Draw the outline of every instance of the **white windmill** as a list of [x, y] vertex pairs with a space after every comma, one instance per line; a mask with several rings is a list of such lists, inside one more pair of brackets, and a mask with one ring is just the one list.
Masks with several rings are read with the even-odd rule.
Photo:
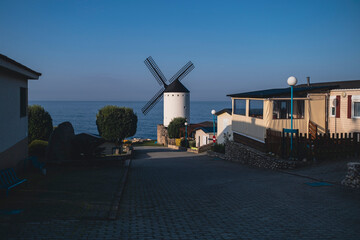
[[188, 89], [180, 82], [188, 73], [194, 69], [194, 64], [190, 61], [182, 68], [169, 80], [169, 84], [166, 84], [167, 80], [151, 56], [144, 60], [145, 64], [158, 82], [162, 87], [146, 105], [142, 109], [143, 114], [145, 115], [164, 97], [163, 125], [167, 127], [172, 120], [177, 117], [182, 117], [187, 119], [187, 122], [190, 122], [190, 93]]

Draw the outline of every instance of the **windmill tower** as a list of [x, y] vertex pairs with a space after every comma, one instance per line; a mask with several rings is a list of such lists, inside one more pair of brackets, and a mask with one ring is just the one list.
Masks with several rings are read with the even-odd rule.
[[190, 61], [182, 68], [169, 80], [167, 85], [167, 80], [163, 74], [160, 69], [156, 64], [152, 57], [148, 57], [144, 62], [159, 84], [161, 88], [154, 96], [142, 109], [143, 114], [145, 115], [164, 97], [164, 109], [163, 124], [166, 128], [172, 120], [177, 117], [181, 117], [186, 118], [189, 123], [190, 120], [190, 93], [188, 89], [180, 81], [190, 72], [194, 69], [194, 64]]

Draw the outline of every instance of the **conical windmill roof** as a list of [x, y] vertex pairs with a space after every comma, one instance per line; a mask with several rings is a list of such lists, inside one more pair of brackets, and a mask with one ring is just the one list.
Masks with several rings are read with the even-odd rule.
[[164, 92], [182, 92], [186, 93], [191, 92], [178, 80], [176, 80], [171, 83], [171, 84], [167, 86]]

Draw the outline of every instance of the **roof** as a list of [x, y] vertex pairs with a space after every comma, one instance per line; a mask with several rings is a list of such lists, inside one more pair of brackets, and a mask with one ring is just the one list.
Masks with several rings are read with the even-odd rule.
[[41, 74], [41, 73], [35, 71], [6, 56], [2, 54], [0, 54], [0, 69], [6, 69], [4, 70], [15, 72], [22, 75], [27, 77], [29, 79], [38, 79]]
[[223, 109], [215, 113], [215, 115], [219, 116], [220, 115], [224, 113], [227, 113], [231, 115], [232, 113], [232, 109], [230, 108], [227, 108]]
[[[201, 130], [205, 132], [206, 133], [213, 133], [214, 131], [213, 127], [200, 127], [193, 130], [197, 131], [195, 130]], [[217, 127], [215, 127], [215, 134], [217, 131]]]
[[[282, 97], [290, 97], [291, 93], [291, 88], [289, 87], [287, 88], [283, 88], [271, 89], [256, 91], [233, 94], [226, 95], [231, 97], [248, 98], [261, 98]], [[315, 92], [322, 92], [330, 90], [336, 88], [336, 86], [330, 86], [326, 85], [322, 86], [310, 86], [302, 87], [298, 86], [293, 89], [294, 95], [296, 97], [304, 97], [308, 94], [306, 93]]]
[[[306, 97], [307, 93], [311, 93], [318, 92], [316, 93], [326, 92], [333, 89], [347, 89], [360, 88], [360, 80], [349, 80], [345, 81], [324, 82], [318, 83], [310, 83], [310, 85], [304, 84], [300, 84], [294, 87], [294, 97]], [[291, 88], [290, 87], [286, 88], [279, 88], [262, 90], [249, 92], [239, 93], [226, 95], [230, 97], [249, 98], [260, 98], [283, 97], [290, 97], [291, 92]]]
[[[316, 86], [314, 87], [323, 86], [336, 86], [337, 89], [347, 89], [360, 88], [360, 80], [348, 80], [344, 81], [340, 81], [328, 82], [314, 83], [310, 83], [310, 86]], [[304, 87], [308, 85], [306, 84], [301, 84], [297, 86], [295, 87]]]
[[164, 92], [182, 92], [187, 93], [190, 91], [178, 80], [176, 80], [171, 83], [171, 84], [167, 86]]

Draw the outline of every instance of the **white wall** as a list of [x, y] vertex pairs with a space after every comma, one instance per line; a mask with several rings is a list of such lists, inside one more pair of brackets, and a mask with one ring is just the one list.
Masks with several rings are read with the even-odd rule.
[[28, 122], [28, 118], [24, 117], [20, 118], [20, 87], [27, 88], [27, 80], [23, 78], [18, 77], [14, 75], [0, 72], [0, 153], [27, 137]]
[[203, 130], [199, 129], [195, 132], [196, 147], [199, 147], [213, 142], [213, 133], [205, 133]]
[[164, 95], [164, 115], [163, 124], [166, 128], [172, 120], [177, 117], [181, 117], [186, 118], [188, 123], [190, 123], [190, 93], [172, 92], [165, 92]]
[[224, 112], [226, 113], [220, 114], [222, 115], [217, 116], [217, 143], [222, 144], [225, 142], [224, 134], [230, 135], [229, 141], [233, 139], [232, 126], [232, 116], [228, 113]]

